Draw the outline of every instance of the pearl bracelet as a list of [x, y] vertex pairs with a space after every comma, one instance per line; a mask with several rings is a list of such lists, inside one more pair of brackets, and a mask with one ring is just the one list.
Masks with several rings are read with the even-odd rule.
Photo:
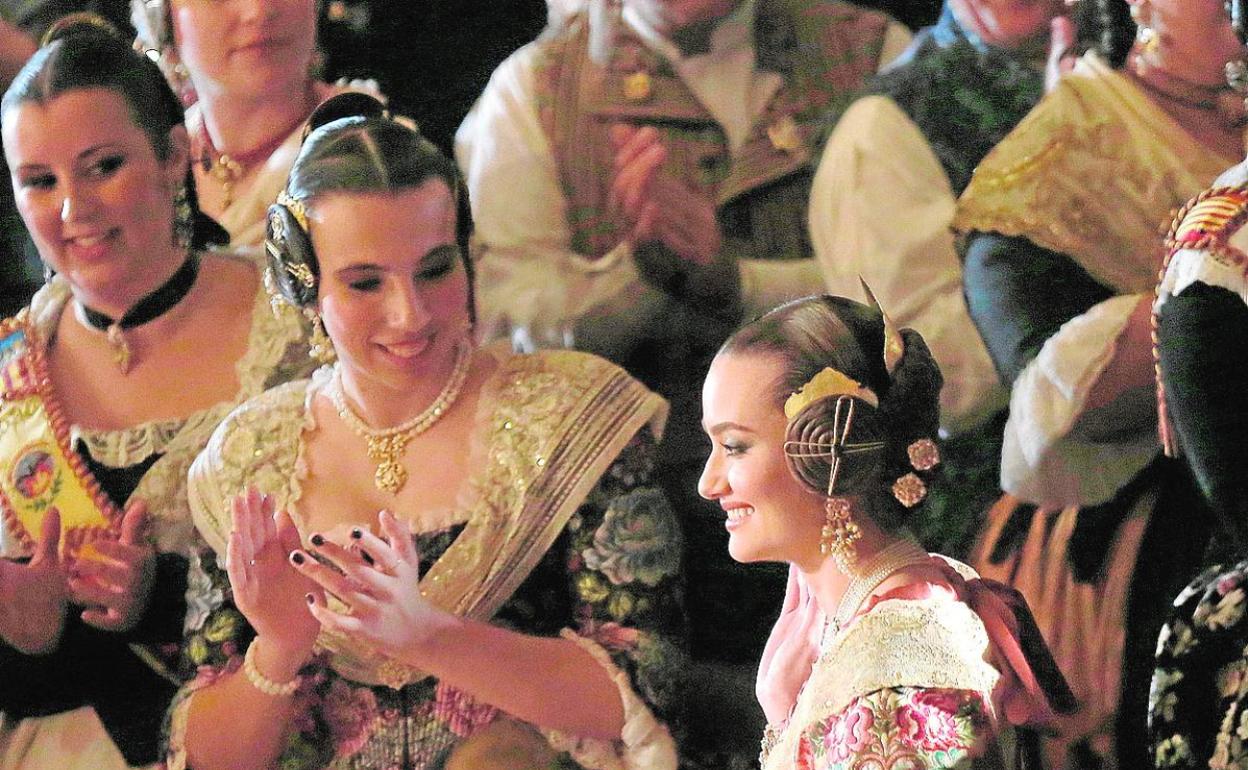
[[280, 697], [291, 696], [297, 691], [302, 682], [302, 677], [296, 675], [294, 679], [283, 683], [276, 682], [266, 677], [259, 670], [255, 662], [258, 637], [252, 640], [244, 656], [242, 670], [249, 683], [256, 689], [268, 695]]

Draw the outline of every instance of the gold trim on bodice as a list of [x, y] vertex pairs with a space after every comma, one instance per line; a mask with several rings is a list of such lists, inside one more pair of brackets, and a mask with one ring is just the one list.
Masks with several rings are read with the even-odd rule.
[[[657, 435], [666, 414], [666, 403], [614, 365], [590, 355], [568, 351], [550, 351], [524, 356], [501, 353], [497, 370], [483, 387], [483, 398], [492, 391], [489, 409], [480, 410], [476, 430], [486, 449], [468, 482], [478, 493], [463, 530], [422, 579], [421, 592], [435, 605], [464, 617], [487, 621], [528, 575], [607, 469], [642, 426], [650, 425]], [[299, 449], [291, 428], [301, 434], [310, 419], [307, 412], [312, 385], [305, 381], [274, 391], [246, 405], [228, 418], [192, 471], [191, 486], [196, 522], [208, 541], [223, 556], [230, 523], [229, 500], [252, 483], [276, 495], [279, 506], [294, 504]], [[361, 683], [397, 687], [423, 679], [427, 675], [394, 663], [357, 640], [323, 631], [316, 645], [331, 654], [330, 665], [344, 677]]]

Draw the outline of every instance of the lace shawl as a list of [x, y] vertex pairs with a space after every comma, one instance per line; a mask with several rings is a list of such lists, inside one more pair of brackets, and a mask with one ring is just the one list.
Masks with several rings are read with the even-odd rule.
[[953, 227], [962, 234], [977, 231], [1025, 237], [1037, 245], [1072, 257], [1097, 280], [1122, 294], [1151, 291], [1163, 255], [1160, 232], [1170, 212], [1209, 184], [1234, 161], [1204, 147], [1153, 102], [1133, 82], [1091, 53], [981, 162], [960, 201]]
[[858, 699], [889, 688], [912, 688], [963, 691], [979, 694], [990, 711], [991, 696], [1001, 674], [988, 662], [989, 638], [982, 622], [968, 605], [949, 596], [918, 600], [892, 599], [882, 601], [825, 645], [797, 702], [793, 714], [768, 757], [764, 770], [781, 770], [791, 767], [805, 729], [842, 711]]

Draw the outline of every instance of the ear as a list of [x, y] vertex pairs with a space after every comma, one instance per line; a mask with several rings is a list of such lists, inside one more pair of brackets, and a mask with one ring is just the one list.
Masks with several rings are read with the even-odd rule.
[[169, 135], [169, 153], [164, 162], [164, 173], [171, 190], [175, 190], [186, 181], [190, 159], [190, 146], [189, 135], [185, 126], [179, 123], [171, 129]]

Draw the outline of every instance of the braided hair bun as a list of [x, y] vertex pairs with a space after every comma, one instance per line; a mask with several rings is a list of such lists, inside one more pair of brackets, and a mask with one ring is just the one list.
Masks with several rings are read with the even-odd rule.
[[826, 368], [862, 384], [862, 393], [833, 393], [808, 402], [789, 418], [785, 435], [786, 462], [793, 476], [813, 494], [827, 495], [835, 471], [831, 494], [859, 496], [875, 523], [889, 530], [904, 524], [917, 506], [903, 504], [893, 492], [898, 479], [914, 474], [927, 488], [937, 469], [927, 462], [913, 463], [911, 447], [918, 440], [936, 438], [939, 420], [939, 394], [944, 380], [921, 335], [911, 329], [900, 332], [905, 351], [890, 374], [884, 363], [884, 321], [878, 309], [840, 297], [814, 296], [783, 305], [742, 328], [726, 342], [719, 353], [762, 353], [781, 356], [785, 370], [776, 386], [775, 399], [781, 405]]

